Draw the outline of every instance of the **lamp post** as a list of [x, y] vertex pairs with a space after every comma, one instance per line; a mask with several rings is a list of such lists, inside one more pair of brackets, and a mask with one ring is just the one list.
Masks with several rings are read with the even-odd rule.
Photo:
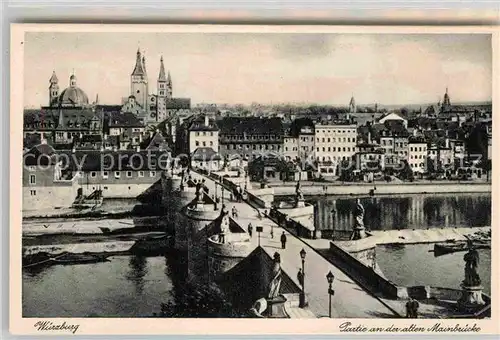
[[302, 292], [300, 293], [299, 300], [299, 306], [300, 308], [304, 308], [306, 306], [305, 297], [305, 262], [306, 252], [303, 248], [300, 252], [300, 254], [302, 265], [303, 280], [302, 285]]
[[329, 286], [328, 290], [329, 298], [329, 318], [333, 317], [332, 316], [332, 304], [331, 306], [332, 301], [332, 297], [335, 293], [336, 292], [332, 289], [332, 285], [334, 278], [334, 276], [330, 270], [329, 272], [326, 276]]

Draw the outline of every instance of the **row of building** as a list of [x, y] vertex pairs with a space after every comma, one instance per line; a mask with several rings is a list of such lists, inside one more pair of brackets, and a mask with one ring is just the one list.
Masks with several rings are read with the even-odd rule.
[[420, 124], [418, 119], [409, 120], [396, 113], [389, 113], [359, 126], [352, 116], [346, 115], [343, 119], [314, 121], [309, 118], [299, 118], [287, 125], [279, 118], [229, 117], [214, 119], [206, 115], [194, 115], [185, 120], [177, 130], [176, 152], [191, 156], [192, 164], [203, 169], [221, 164], [205, 162], [207, 154], [220, 161], [237, 159], [249, 162], [262, 156], [277, 155], [288, 161], [299, 161], [310, 165], [319, 173], [327, 175], [338, 175], [339, 164], [346, 161], [353, 162], [358, 170], [367, 170], [373, 162], [379, 163], [382, 168], [399, 167], [404, 160], [408, 163], [414, 173], [429, 173], [429, 159], [433, 162], [434, 168], [454, 169], [465, 164], [470, 156], [491, 159], [491, 119], [476, 120], [471, 117], [464, 117], [463, 121], [440, 121], [434, 118], [434, 123], [430, 125]]

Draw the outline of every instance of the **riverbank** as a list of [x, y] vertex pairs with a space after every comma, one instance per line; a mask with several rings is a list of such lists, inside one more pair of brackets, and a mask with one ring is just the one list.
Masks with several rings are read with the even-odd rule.
[[[467, 193], [491, 193], [491, 182], [481, 181], [483, 182], [460, 182], [438, 181], [420, 181], [422, 182], [390, 183], [385, 182], [365, 183], [359, 183], [301, 182], [301, 189], [304, 195], [312, 196], [321, 195], [381, 195], [404, 194], [410, 194]], [[268, 183], [269, 187], [274, 188], [274, 195], [295, 195], [296, 189], [296, 183], [287, 182], [281, 183]]]

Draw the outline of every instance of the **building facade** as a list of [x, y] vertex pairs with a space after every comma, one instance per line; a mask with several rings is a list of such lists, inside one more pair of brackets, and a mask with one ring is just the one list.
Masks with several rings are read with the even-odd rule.
[[408, 162], [411, 168], [414, 173], [423, 173], [427, 172], [427, 158], [428, 156], [427, 143], [424, 138], [420, 137], [411, 137], [408, 141]]
[[344, 160], [350, 160], [356, 152], [357, 138], [357, 126], [348, 122], [344, 123], [328, 124], [323, 123], [316, 124], [315, 129], [315, 155], [318, 168], [318, 171], [322, 173], [336, 173], [337, 165]]
[[284, 133], [281, 118], [239, 117], [225, 117], [217, 122], [220, 128], [219, 143], [221, 155], [230, 159], [236, 156], [246, 160], [252, 160], [262, 155], [271, 153], [278, 154], [282, 153]]

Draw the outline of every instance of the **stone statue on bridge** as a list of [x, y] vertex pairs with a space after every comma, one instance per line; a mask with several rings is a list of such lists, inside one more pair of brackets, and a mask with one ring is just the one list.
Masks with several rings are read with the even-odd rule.
[[303, 193], [301, 189], [301, 187], [300, 180], [299, 180], [296, 185], [296, 191], [295, 189], [296, 195], [295, 199], [296, 207], [303, 207], [305, 206]]
[[364, 224], [364, 218], [365, 210], [362, 204], [361, 205], [361, 201], [358, 197], [356, 204], [356, 207], [354, 213], [355, 224], [353, 228], [353, 232], [351, 238], [351, 240], [358, 240], [366, 237], [366, 234]]
[[481, 280], [477, 271], [479, 263], [479, 254], [477, 250], [473, 246], [473, 242], [470, 240], [467, 241], [469, 251], [464, 255], [464, 261], [466, 262], [465, 269], [465, 278], [463, 283], [468, 286], [477, 286], [481, 284]]
[[275, 251], [274, 258], [274, 263], [272, 271], [272, 279], [269, 285], [269, 289], [267, 298], [269, 299], [273, 299], [277, 297], [278, 297], [282, 279], [282, 274], [280, 254], [276, 252]]
[[467, 243], [468, 245], [468, 251], [464, 256], [464, 261], [466, 262], [465, 269], [465, 276], [462, 282], [462, 294], [460, 298], [457, 302], [459, 308], [463, 311], [470, 313], [476, 312], [485, 305], [483, 298], [481, 282], [477, 269], [479, 264], [479, 252], [474, 248], [472, 240], [468, 239]]
[[303, 194], [301, 188], [300, 180], [299, 180], [296, 185], [296, 191], [295, 189], [297, 199], [302, 199], [302, 200], [304, 199]]
[[202, 193], [201, 194], [202, 183], [201, 181], [197, 181], [196, 184], [196, 190], [195, 194], [196, 198], [196, 202], [200, 202], [201, 201], [201, 197]]

